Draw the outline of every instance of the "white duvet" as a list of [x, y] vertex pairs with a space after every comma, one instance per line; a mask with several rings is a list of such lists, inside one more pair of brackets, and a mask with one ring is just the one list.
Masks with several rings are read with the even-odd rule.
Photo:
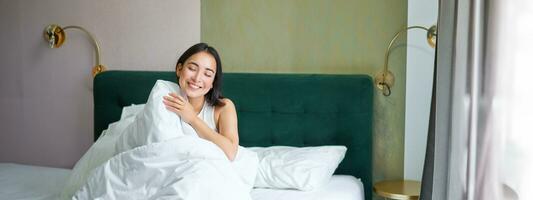
[[176, 199], [191, 200], [226, 199], [231, 200], [250, 199], [250, 186], [255, 178], [255, 174], [239, 173], [237, 166], [230, 162], [222, 151], [212, 143], [196, 137], [184, 136], [163, 142], [146, 145], [118, 154], [102, 165], [96, 168], [88, 179], [86, 184], [76, 193], [73, 199]]
[[63, 191], [63, 197], [79, 200], [106, 199], [118, 200], [127, 199], [167, 199], [190, 200], [247, 200], [251, 199], [250, 192], [253, 186], [257, 172], [258, 159], [257, 154], [242, 147], [239, 147], [235, 160], [231, 163], [221, 149], [212, 142], [199, 138], [188, 124], [181, 123], [178, 116], [166, 110], [162, 104], [162, 97], [170, 92], [180, 93], [176, 84], [165, 81], [157, 81], [151, 92], [147, 103], [143, 110], [133, 118], [124, 119], [110, 126], [103, 137], [99, 139], [74, 167], [69, 186]]

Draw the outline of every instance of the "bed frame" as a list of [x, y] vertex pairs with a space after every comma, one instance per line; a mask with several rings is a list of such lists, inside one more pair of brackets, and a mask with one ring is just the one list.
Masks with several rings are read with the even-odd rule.
[[[352, 175], [361, 179], [364, 185], [365, 199], [370, 200], [372, 196], [372, 141], [373, 86], [371, 77], [364, 75], [328, 75], [225, 73], [223, 79], [223, 95], [234, 102], [237, 109], [240, 144], [245, 147], [282, 145], [293, 146], [344, 145], [348, 148], [345, 158], [335, 173]], [[106, 71], [96, 76], [94, 80], [94, 138], [97, 139], [102, 131], [111, 123], [117, 121], [120, 117], [123, 106], [145, 103], [152, 87], [157, 79], [176, 81], [175, 72], [135, 71]]]

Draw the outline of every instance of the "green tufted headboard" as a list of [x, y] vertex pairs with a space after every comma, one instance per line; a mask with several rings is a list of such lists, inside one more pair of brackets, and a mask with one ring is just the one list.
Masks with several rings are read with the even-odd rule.
[[[238, 115], [240, 146], [269, 146], [278, 145], [301, 146], [336, 145], [346, 145], [348, 150], [344, 159], [335, 173], [352, 175], [361, 179], [365, 188], [365, 199], [370, 200], [372, 195], [372, 134], [373, 88], [372, 79], [366, 75], [324, 75], [225, 73], [223, 79], [223, 95], [235, 103]], [[94, 80], [94, 138], [96, 139], [109, 124], [116, 121], [120, 118], [122, 107], [134, 104], [145, 103], [152, 87], [157, 79], [176, 81], [175, 72], [133, 71], [107, 71], [96, 76]]]

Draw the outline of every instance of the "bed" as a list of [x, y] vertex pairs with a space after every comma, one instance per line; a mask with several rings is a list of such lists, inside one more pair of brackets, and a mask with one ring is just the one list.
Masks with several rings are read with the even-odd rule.
[[[328, 145], [343, 145], [347, 147], [345, 158], [340, 164], [329, 184], [319, 190], [308, 192], [289, 190], [254, 189], [252, 193], [253, 199], [263, 200], [272, 199], [340, 199], [343, 195], [352, 196], [364, 195], [365, 200], [370, 200], [372, 196], [372, 133], [373, 87], [371, 78], [366, 75], [329, 75], [283, 74], [224, 73], [223, 94], [235, 103], [238, 113], [240, 145], [247, 147], [258, 146], [262, 147], [280, 145], [298, 147]], [[94, 139], [98, 138], [102, 132], [109, 124], [119, 120], [123, 106], [145, 103], [152, 87], [158, 79], [176, 81], [175, 72], [134, 71], [107, 71], [96, 76], [94, 80]], [[15, 166], [0, 165], [0, 185], [12, 181], [1, 174], [15, 170]], [[69, 170], [51, 169], [50, 173], [57, 175], [58, 182]], [[267, 125], [265, 120], [273, 123]], [[24, 197], [19, 199], [33, 199]]]

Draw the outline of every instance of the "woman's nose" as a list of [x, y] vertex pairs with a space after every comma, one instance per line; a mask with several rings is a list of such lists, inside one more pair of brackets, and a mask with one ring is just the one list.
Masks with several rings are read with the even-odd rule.
[[200, 75], [202, 75], [198, 72], [197, 72], [192, 76], [194, 77], [192, 77], [195, 82], [199, 81], [200, 79]]

